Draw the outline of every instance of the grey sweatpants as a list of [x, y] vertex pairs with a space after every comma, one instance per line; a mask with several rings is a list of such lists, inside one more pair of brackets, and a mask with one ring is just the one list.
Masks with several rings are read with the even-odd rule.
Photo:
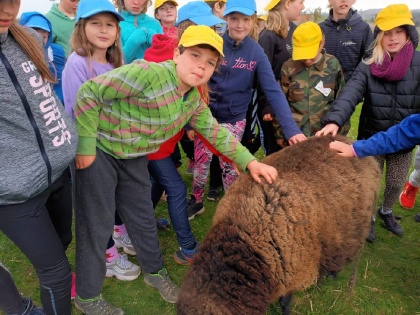
[[416, 187], [420, 187], [420, 147], [417, 147], [417, 150], [415, 154], [414, 164], [414, 168], [409, 177], [409, 183], [414, 186]]
[[86, 169], [76, 170], [75, 220], [76, 224], [76, 293], [83, 299], [91, 299], [100, 295], [106, 272], [106, 259], [105, 254], [108, 240], [113, 231], [115, 210], [117, 209], [127, 229], [136, 251], [139, 264], [145, 273], [157, 272], [162, 268], [163, 259], [159, 243], [153, 206], [151, 200], [151, 185], [147, 165], [147, 157], [124, 160], [118, 160], [98, 149], [95, 161]]

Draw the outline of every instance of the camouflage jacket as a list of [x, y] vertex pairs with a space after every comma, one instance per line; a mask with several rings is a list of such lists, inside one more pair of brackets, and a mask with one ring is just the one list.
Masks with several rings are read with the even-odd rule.
[[[333, 56], [328, 54], [323, 50], [321, 59], [316, 63], [309, 67], [304, 66], [301, 62], [290, 59], [283, 64], [281, 74], [280, 83], [288, 101], [295, 121], [301, 130], [307, 137], [312, 136], [321, 129], [321, 119], [328, 111], [331, 105], [344, 85], [344, 78], [342, 70], [338, 60]], [[277, 138], [284, 138], [281, 131], [278, 123], [274, 122]], [[339, 130], [340, 134], [346, 135], [350, 127], [349, 123]]]

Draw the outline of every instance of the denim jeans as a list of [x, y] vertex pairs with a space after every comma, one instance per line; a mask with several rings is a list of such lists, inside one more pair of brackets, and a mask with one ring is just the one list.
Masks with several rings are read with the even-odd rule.
[[152, 198], [153, 206], [155, 207], [161, 196], [163, 191], [165, 191], [167, 196], [168, 210], [172, 225], [176, 233], [179, 245], [183, 248], [190, 248], [195, 245], [196, 242], [190, 226], [189, 224], [187, 212], [187, 191], [186, 186], [177, 170], [171, 157], [158, 160], [150, 160], [148, 166], [150, 175], [152, 176]]

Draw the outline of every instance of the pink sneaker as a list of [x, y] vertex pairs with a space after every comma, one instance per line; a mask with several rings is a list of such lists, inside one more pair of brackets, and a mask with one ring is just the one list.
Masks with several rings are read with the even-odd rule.
[[75, 273], [72, 272], [72, 276], [71, 291], [71, 299], [74, 299], [76, 296], [76, 278]]

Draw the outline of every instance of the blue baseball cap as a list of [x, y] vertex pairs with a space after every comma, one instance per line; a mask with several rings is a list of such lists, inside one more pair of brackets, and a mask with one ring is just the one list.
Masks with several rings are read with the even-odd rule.
[[213, 26], [219, 24], [226, 24], [226, 21], [219, 18], [212, 13], [212, 10], [209, 5], [204, 2], [200, 1], [192, 1], [179, 8], [178, 13], [178, 18], [175, 24], [177, 27], [182, 21], [189, 20], [193, 22], [198, 25]]
[[227, 0], [225, 9], [224, 16], [226, 16], [231, 13], [236, 12], [238, 12], [248, 16], [251, 16], [257, 12], [257, 9], [255, 0]]
[[38, 12], [32, 11], [33, 12], [28, 12], [22, 13], [22, 14], [19, 20], [19, 24], [22, 25], [32, 28], [37, 28], [50, 32], [52, 31], [51, 23], [49, 21], [45, 16]]
[[115, 8], [109, 0], [81, 0], [78, 5], [76, 16], [76, 23], [82, 18], [88, 18], [94, 15], [99, 13], [108, 12], [114, 14], [119, 21], [123, 21], [124, 19], [116, 10]]

